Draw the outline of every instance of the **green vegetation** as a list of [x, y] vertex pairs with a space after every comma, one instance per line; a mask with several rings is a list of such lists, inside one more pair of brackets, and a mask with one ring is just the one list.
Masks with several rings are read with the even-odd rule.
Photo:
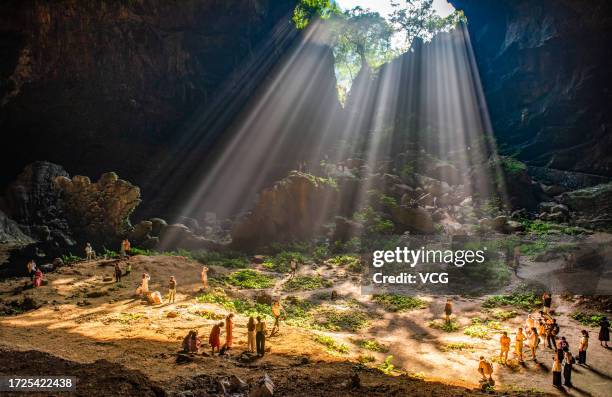
[[218, 266], [229, 268], [244, 268], [249, 266], [249, 259], [242, 253], [231, 251], [220, 253], [222, 252], [205, 251], [197, 252], [193, 254], [195, 260], [205, 265]]
[[329, 288], [334, 284], [328, 280], [324, 280], [321, 276], [317, 275], [318, 276], [296, 276], [289, 280], [284, 284], [283, 289], [287, 291], [312, 290], [323, 288]]
[[395, 370], [395, 366], [390, 362], [394, 359], [392, 355], [388, 355], [378, 368], [381, 371], [387, 375], [389, 375]]
[[464, 329], [464, 334], [474, 338], [489, 339], [491, 332], [500, 330], [503, 328], [499, 322], [495, 321], [478, 318], [472, 318], [472, 324]]
[[306, 258], [302, 253], [298, 252], [287, 251], [283, 251], [270, 258], [265, 261], [262, 266], [268, 269], [278, 272], [283, 273], [288, 273], [291, 269], [290, 265], [292, 260], [299, 264], [306, 262]]
[[504, 321], [517, 316], [518, 314], [516, 311], [512, 310], [510, 311], [502, 309], [498, 308], [494, 309], [489, 313], [491, 317], [497, 320]]
[[371, 206], [367, 206], [359, 211], [354, 213], [353, 217], [355, 221], [362, 223], [365, 227], [367, 232], [371, 234], [389, 234], [393, 231], [395, 227], [392, 221], [386, 218], [384, 214], [378, 211], [374, 210]]
[[526, 164], [514, 158], [510, 157], [500, 157], [500, 164], [502, 168], [505, 172], [511, 176], [519, 175], [527, 170]]
[[348, 346], [344, 344], [340, 344], [335, 341], [332, 337], [324, 335], [318, 335], [315, 337], [315, 341], [327, 347], [328, 350], [340, 353], [341, 354], [348, 354], [349, 350]]
[[426, 307], [426, 303], [422, 300], [416, 297], [407, 296], [391, 294], [384, 294], [380, 295], [373, 295], [372, 300], [382, 305], [386, 310], [394, 312], [399, 312], [406, 311], [414, 309], [420, 309]]
[[541, 298], [532, 291], [530, 291], [524, 287], [519, 287], [513, 291], [510, 295], [496, 295], [488, 297], [482, 304], [482, 308], [494, 308], [506, 306], [510, 306], [527, 311], [531, 311], [541, 307], [542, 303]]
[[129, 324], [140, 319], [144, 317], [144, 313], [123, 313], [123, 312], [119, 314], [119, 316], [118, 321], [123, 324]]
[[102, 254], [103, 257], [107, 259], [118, 258], [119, 256], [120, 255], [116, 252], [115, 251], [104, 248]]
[[332, 15], [340, 12], [338, 6], [332, 0], [299, 0], [293, 12], [292, 21], [297, 29], [301, 30], [307, 27], [310, 22], [318, 17], [325, 19], [330, 17]]
[[358, 346], [365, 349], [376, 352], [381, 352], [385, 353], [389, 351], [388, 347], [384, 346], [374, 339], [368, 339], [364, 340], [362, 339], [353, 340], [353, 342]]
[[603, 314], [590, 314], [582, 312], [575, 312], [571, 314], [571, 318], [586, 326], [595, 327], [599, 326], [600, 321], [605, 317]]
[[432, 328], [441, 330], [450, 333], [455, 332], [459, 330], [459, 326], [458, 322], [454, 319], [449, 320], [451, 321], [437, 320], [429, 321], [428, 326]]
[[374, 362], [377, 359], [371, 355], [359, 355], [357, 359], [358, 363], [362, 364], [366, 364]]
[[270, 288], [274, 283], [274, 278], [252, 269], [247, 269], [245, 270], [240, 270], [232, 273], [225, 278], [226, 282], [234, 286], [241, 287], [239, 288], [253, 289]]
[[62, 262], [67, 265], [68, 264], [79, 262], [83, 259], [79, 257], [70, 253], [66, 255], [62, 255], [61, 258]]
[[314, 313], [314, 323], [321, 328], [332, 331], [343, 331], [356, 332], [368, 326], [368, 320], [366, 314], [362, 312], [354, 310], [338, 310], [328, 307], [320, 308]]
[[449, 342], [444, 345], [442, 349], [445, 351], [458, 351], [469, 350], [474, 349], [475, 346], [471, 344], [463, 342]]
[[327, 260], [326, 263], [333, 266], [347, 266], [347, 270], [356, 273], [361, 272], [362, 268], [361, 262], [360, 258], [356, 255], [345, 254], [343, 255], [337, 255]]
[[231, 298], [225, 295], [222, 290], [220, 291], [216, 291], [203, 294], [196, 297], [196, 301], [200, 303], [212, 303], [221, 305], [222, 307], [231, 312], [242, 314], [246, 316], [260, 316], [269, 318], [272, 317], [271, 306], [257, 303], [250, 300], [235, 298]]

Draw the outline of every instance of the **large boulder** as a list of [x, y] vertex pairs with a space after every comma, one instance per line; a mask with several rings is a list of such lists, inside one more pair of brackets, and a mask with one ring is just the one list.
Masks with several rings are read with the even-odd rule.
[[114, 172], [103, 174], [97, 182], [92, 183], [88, 177], [76, 175], [71, 179], [65, 176], [59, 176], [55, 178], [55, 185], [60, 194], [61, 201], [63, 210], [73, 233], [81, 239], [89, 241], [94, 241], [100, 244], [114, 244], [129, 233], [133, 229], [128, 218], [140, 202], [140, 189], [128, 182], [119, 178]]
[[30, 237], [23, 233], [18, 224], [13, 220], [7, 217], [5, 213], [0, 210], [0, 244], [3, 244], [13, 246], [21, 246], [28, 245], [34, 243], [34, 240]]
[[435, 230], [432, 218], [429, 212], [422, 208], [416, 208], [400, 205], [392, 209], [391, 213], [393, 222], [400, 228], [403, 230], [409, 230], [417, 233], [428, 234], [434, 233]]
[[232, 240], [232, 247], [239, 249], [249, 249], [275, 242], [298, 240], [309, 238], [320, 232], [324, 224], [336, 210], [339, 193], [336, 184], [329, 180], [298, 172], [292, 172], [289, 176], [283, 179], [270, 188], [263, 190], [253, 210], [235, 224], [231, 232]]
[[608, 183], [564, 193], [557, 197], [558, 201], [568, 207], [570, 211], [574, 212], [574, 217], [573, 221], [578, 225], [584, 227], [594, 229], [608, 230], [612, 229], [612, 183]]

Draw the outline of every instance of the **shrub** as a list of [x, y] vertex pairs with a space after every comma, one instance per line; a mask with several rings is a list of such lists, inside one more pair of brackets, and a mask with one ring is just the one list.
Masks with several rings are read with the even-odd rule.
[[449, 333], [458, 331], [459, 329], [459, 325], [456, 320], [452, 319], [449, 321], [439, 320], [435, 320], [431, 321], [428, 323], [429, 327], [436, 329], [438, 329]]
[[471, 349], [474, 349], [474, 345], [468, 343], [460, 342], [451, 342], [444, 345], [443, 348], [444, 351], [459, 351]]
[[205, 251], [201, 251], [193, 254], [195, 260], [205, 265], [220, 266], [228, 268], [243, 268], [248, 267], [249, 263], [248, 258], [244, 254], [232, 251], [225, 252]]
[[272, 317], [271, 307], [268, 305], [260, 304], [250, 300], [228, 297], [222, 292], [209, 292], [196, 297], [196, 301], [202, 303], [211, 303], [218, 304], [228, 311], [234, 312], [248, 316], [253, 316]]
[[136, 255], [151, 256], [157, 254], [156, 252], [146, 249], [136, 248], [138, 247], [132, 247], [130, 251], [131, 255]]
[[362, 348], [376, 352], [388, 352], [388, 347], [384, 346], [374, 339], [371, 339], [367, 340], [354, 340], [353, 342], [358, 346]]
[[295, 261], [297, 263], [304, 263], [306, 260], [302, 253], [298, 252], [284, 251], [277, 254], [273, 257], [264, 262], [263, 266], [268, 269], [279, 272], [283, 273], [287, 273], [291, 270], [290, 265], [291, 261]]
[[389, 375], [395, 370], [395, 366], [391, 363], [393, 356], [392, 355], [388, 355], [383, 362], [378, 368], [384, 373], [388, 375]]
[[364, 364], [371, 363], [375, 361], [375, 357], [374, 357], [371, 355], [360, 355], [359, 357], [358, 355], [357, 361], [362, 364]]
[[288, 291], [309, 290], [313, 290], [321, 288], [329, 288], [334, 284], [328, 280], [323, 279], [321, 276], [317, 275], [318, 276], [296, 276], [291, 279], [284, 284], [283, 289]]
[[495, 319], [503, 321], [512, 318], [516, 317], [518, 314], [515, 310], [510, 311], [501, 309], [495, 309], [490, 312], [491, 317]]
[[274, 278], [266, 275], [260, 272], [250, 269], [240, 270], [232, 273], [226, 277], [226, 281], [230, 284], [241, 288], [252, 289], [256, 289], [267, 288], [271, 287], [274, 283]]
[[351, 272], [357, 273], [361, 271], [362, 267], [360, 258], [357, 255], [345, 254], [343, 255], [337, 255], [327, 260], [326, 263], [333, 266], [347, 266], [347, 270]]
[[61, 259], [64, 264], [69, 264], [78, 262], [82, 260], [83, 259], [79, 257], [70, 253], [67, 255], [63, 255], [62, 254]]
[[373, 295], [372, 300], [382, 305], [386, 310], [394, 312], [399, 312], [406, 311], [414, 309], [418, 309], [426, 307], [426, 303], [422, 300], [416, 297], [407, 296], [391, 294], [384, 294], [380, 295]]
[[571, 318], [572, 318], [582, 324], [582, 325], [594, 327], [599, 326], [600, 321], [604, 318], [604, 314], [589, 314], [581, 312], [575, 312], [571, 314]]
[[332, 337], [324, 335], [318, 335], [315, 337], [315, 341], [325, 346], [330, 350], [343, 354], [347, 354], [349, 351], [349, 347], [344, 344], [340, 344], [335, 341]]
[[365, 328], [368, 324], [367, 316], [362, 312], [351, 310], [340, 311], [332, 308], [320, 308], [315, 314], [315, 323], [322, 328], [333, 331], [345, 331], [356, 332], [361, 329]]
[[490, 339], [490, 331], [494, 331], [501, 330], [502, 328], [501, 324], [496, 321], [487, 320], [475, 317], [477, 318], [472, 318], [472, 324], [464, 329], [464, 334], [475, 338], [486, 339]]
[[511, 295], [497, 295], [488, 297], [482, 304], [482, 308], [493, 308], [505, 306], [512, 306], [527, 311], [531, 311], [541, 306], [542, 304], [541, 300], [535, 293], [520, 289], [516, 289]]

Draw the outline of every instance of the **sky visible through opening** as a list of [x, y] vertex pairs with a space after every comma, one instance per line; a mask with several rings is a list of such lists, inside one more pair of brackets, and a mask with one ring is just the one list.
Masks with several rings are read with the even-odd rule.
[[[336, 0], [336, 3], [344, 10], [353, 8], [357, 6], [364, 8], [368, 8], [373, 11], [377, 12], [382, 16], [386, 17], [393, 12], [393, 8], [391, 5], [391, 0]], [[454, 10], [453, 6], [445, 0], [433, 0], [433, 6], [436, 11], [441, 17], [445, 17], [451, 14]], [[399, 1], [400, 5], [403, 2]]]

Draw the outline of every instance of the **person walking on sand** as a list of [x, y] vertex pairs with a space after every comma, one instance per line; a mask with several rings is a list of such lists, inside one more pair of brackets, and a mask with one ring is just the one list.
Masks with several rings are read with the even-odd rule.
[[231, 349], [233, 345], [233, 333], [234, 323], [233, 319], [234, 315], [233, 313], [229, 313], [226, 317], [225, 325], [226, 329], [226, 340], [225, 345], [227, 350]]
[[536, 351], [539, 344], [539, 338], [536, 327], [532, 327], [529, 336], [529, 346], [531, 350], [532, 354], [532, 358], [534, 362], [537, 362], [536, 355]]
[[280, 300], [280, 295], [272, 304], [272, 312], [274, 316], [274, 322], [273, 327], [270, 333], [270, 336], [272, 336], [276, 334], [276, 333], [280, 331], [280, 319], [281, 315], [284, 311], [284, 310], [281, 305]]
[[257, 356], [262, 357], [264, 356], [265, 352], [266, 326], [266, 324], [259, 315], [257, 318], [257, 323], [255, 327], [256, 333], [256, 346]]
[[572, 352], [566, 351], [564, 356], [563, 367], [563, 373], [564, 385], [568, 387], [572, 387], [571, 377], [573, 366], [573, 365], [575, 361], [571, 353]]
[[221, 341], [220, 343], [221, 327], [222, 327], [224, 326], [224, 322], [218, 322], [220, 323], [214, 325], [210, 333], [209, 338], [209, 346], [210, 344], [212, 350], [211, 355], [214, 356], [215, 350], [216, 347], [218, 353], [219, 351], [220, 353]]
[[586, 365], [586, 360], [589, 338], [589, 336], [588, 331], [582, 329], [581, 334], [581, 338], [579, 344], [579, 349], [578, 364], [582, 365]]
[[95, 259], [95, 252], [89, 242], [87, 242], [85, 248], [86, 260], [89, 261]]
[[558, 388], [562, 388], [561, 381], [561, 370], [562, 370], [560, 361], [557, 355], [555, 354], [553, 358], [552, 372], [553, 376], [553, 385]]
[[551, 295], [547, 292], [544, 292], [542, 296], [543, 311], [545, 314], [549, 314], [551, 309], [552, 303], [552, 299]]
[[176, 280], [174, 276], [171, 276], [170, 279], [168, 287], [169, 288], [168, 293], [168, 301], [169, 303], [173, 303], [175, 302], [176, 288], [177, 285]]
[[557, 348], [556, 347], [556, 339], [559, 332], [560, 331], [559, 326], [556, 321], [556, 319], [551, 319], [551, 320], [548, 327], [547, 334], [547, 344], [548, 348], [553, 349]]
[[207, 273], [209, 269], [205, 266], [202, 267], [201, 275], [201, 279], [204, 291], [208, 289], [208, 282]]
[[491, 363], [486, 360], [484, 356], [480, 356], [479, 364], [478, 367], [478, 371], [481, 375], [482, 377], [482, 381], [488, 382], [491, 383], [493, 382], [492, 376], [493, 370]]
[[503, 334], [500, 339], [500, 361], [503, 365], [507, 365], [508, 355], [511, 341], [509, 335], [508, 337], [507, 332], [503, 332]]
[[608, 343], [610, 340], [610, 334], [609, 330], [610, 326], [610, 323], [607, 317], [603, 317], [600, 321], [599, 324], [600, 328], [598, 336], [599, 341], [601, 346], [608, 348]]
[[252, 353], [256, 352], [255, 351], [255, 319], [251, 316], [248, 321], [247, 326], [247, 341], [248, 351]]
[[444, 310], [445, 316], [445, 321], [446, 323], [450, 323], [450, 319], [452, 314], [452, 311], [453, 307], [451, 298], [447, 298]]
[[515, 354], [518, 358], [519, 359], [519, 363], [523, 363], [524, 362], [523, 355], [523, 345], [525, 338], [522, 328], [518, 328], [517, 334], [515, 338]]
[[546, 325], [542, 319], [540, 319], [539, 321], [538, 319], [538, 324], [537, 331], [540, 338], [540, 343], [545, 343], [547, 338], [546, 333], [547, 328]]
[[117, 283], [121, 281], [122, 273], [121, 269], [118, 262], [116, 262], [114, 266], [115, 280]]

